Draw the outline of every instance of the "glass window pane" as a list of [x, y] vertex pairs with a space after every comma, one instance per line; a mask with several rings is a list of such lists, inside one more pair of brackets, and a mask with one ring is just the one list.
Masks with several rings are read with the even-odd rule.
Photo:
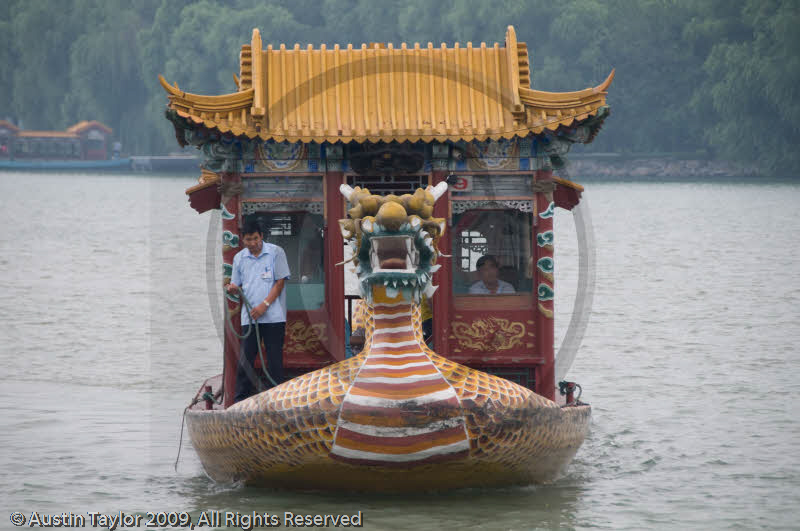
[[88, 140], [87, 141], [87, 149], [92, 150], [100, 150], [104, 149], [104, 140], [90, 139]]
[[499, 295], [532, 291], [531, 271], [531, 233], [532, 217], [531, 213], [510, 209], [503, 210], [471, 210], [454, 216], [452, 235], [453, 271], [453, 290], [456, 295], [494, 294]]
[[310, 310], [320, 308], [324, 303], [324, 264], [323, 219], [321, 215], [304, 212], [260, 212], [245, 216], [245, 224], [254, 219], [258, 220], [264, 232], [264, 241], [281, 247], [286, 254], [291, 276], [285, 287], [288, 310]]

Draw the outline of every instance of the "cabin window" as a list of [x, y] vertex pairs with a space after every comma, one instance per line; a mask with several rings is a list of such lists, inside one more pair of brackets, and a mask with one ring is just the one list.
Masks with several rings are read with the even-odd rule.
[[388, 176], [352, 175], [347, 175], [347, 184], [353, 187], [358, 186], [369, 189], [372, 194], [381, 195], [385, 196], [391, 194], [399, 196], [406, 194], [413, 194], [417, 188], [426, 188], [429, 183], [428, 175], [423, 174], [421, 175], [400, 175]]
[[533, 175], [528, 173], [504, 174], [467, 174], [455, 173], [447, 180], [452, 183], [450, 189], [452, 200], [499, 201], [509, 201], [529, 199], [532, 195]]
[[265, 241], [279, 246], [285, 251], [291, 275], [285, 286], [287, 306], [288, 310], [317, 310], [324, 304], [325, 286], [324, 263], [324, 242], [323, 235], [324, 221], [322, 215], [306, 212], [257, 212], [244, 217], [244, 223], [257, 219], [263, 229]]
[[88, 139], [86, 142], [87, 150], [93, 151], [102, 150], [104, 149], [104, 141], [96, 139]]
[[[455, 295], [477, 295], [490, 293], [497, 289], [496, 295], [507, 295], [524, 292], [528, 293], [532, 290], [531, 268], [531, 241], [532, 219], [531, 213], [513, 209], [489, 209], [485, 210], [471, 210], [455, 215], [453, 220], [452, 239], [453, 291]], [[482, 276], [478, 269], [478, 263], [492, 262], [491, 258], [480, 259], [486, 256], [493, 257], [497, 267], [488, 279]]]

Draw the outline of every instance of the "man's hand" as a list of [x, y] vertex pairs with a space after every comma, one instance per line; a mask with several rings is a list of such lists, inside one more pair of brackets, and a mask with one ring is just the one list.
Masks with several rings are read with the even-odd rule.
[[262, 303], [252, 308], [250, 315], [254, 320], [256, 320], [266, 313], [268, 306], [262, 301]]
[[232, 283], [228, 283], [225, 287], [226, 291], [230, 294], [236, 294], [239, 290], [239, 286], [236, 286], [238, 285]]

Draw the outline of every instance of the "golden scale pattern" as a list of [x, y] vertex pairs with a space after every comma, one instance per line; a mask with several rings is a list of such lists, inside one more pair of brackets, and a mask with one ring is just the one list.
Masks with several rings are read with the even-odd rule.
[[[278, 387], [239, 403], [224, 411], [191, 410], [186, 414], [193, 443], [210, 476], [219, 480], [240, 480], [272, 478], [280, 482], [295, 469], [302, 478], [302, 469], [315, 466], [333, 470], [356, 470], [359, 466], [333, 462], [328, 456], [334, 437], [341, 404], [367, 355], [367, 348], [359, 355], [294, 379]], [[588, 431], [590, 408], [586, 406], [563, 408], [523, 387], [502, 378], [469, 368], [446, 359], [424, 347], [434, 364], [457, 393], [462, 406], [470, 441], [470, 453], [467, 460], [444, 467], [458, 478], [472, 477], [490, 484], [492, 479], [479, 475], [492, 474], [521, 482], [551, 479], [574, 455]], [[420, 307], [415, 304], [412, 319], [416, 337], [423, 346]], [[371, 344], [374, 322], [367, 307], [365, 336], [367, 345]], [[420, 465], [409, 469], [416, 474], [435, 465]], [[403, 482], [397, 470], [391, 472], [395, 480]]]

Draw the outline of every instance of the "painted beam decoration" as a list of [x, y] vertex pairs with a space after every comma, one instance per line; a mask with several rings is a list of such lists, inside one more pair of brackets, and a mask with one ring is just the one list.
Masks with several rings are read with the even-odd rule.
[[[589, 126], [581, 125], [545, 135], [544, 139], [523, 138], [445, 143], [426, 143], [420, 142], [408, 145], [407, 149], [418, 154], [422, 162], [418, 170], [425, 173], [438, 169], [451, 172], [468, 171], [532, 171], [557, 169], [563, 166], [563, 152], [585, 135]], [[239, 164], [241, 174], [265, 174], [324, 173], [328, 171], [354, 172], [352, 158], [361, 151], [355, 145], [341, 144], [321, 144], [323, 145], [241, 139], [222, 135], [215, 131], [202, 128], [190, 132], [191, 123], [168, 112], [187, 140], [187, 143], [201, 148], [209, 143], [228, 142], [232, 149], [243, 154]], [[187, 194], [195, 193], [212, 184], [207, 172], [220, 172], [231, 169], [229, 157], [215, 150], [203, 149], [205, 173], [198, 178], [198, 184], [187, 189]], [[576, 187], [574, 183], [563, 181], [564, 185]], [[554, 145], [562, 146], [556, 151]], [[436, 148], [444, 153], [437, 153]]]

